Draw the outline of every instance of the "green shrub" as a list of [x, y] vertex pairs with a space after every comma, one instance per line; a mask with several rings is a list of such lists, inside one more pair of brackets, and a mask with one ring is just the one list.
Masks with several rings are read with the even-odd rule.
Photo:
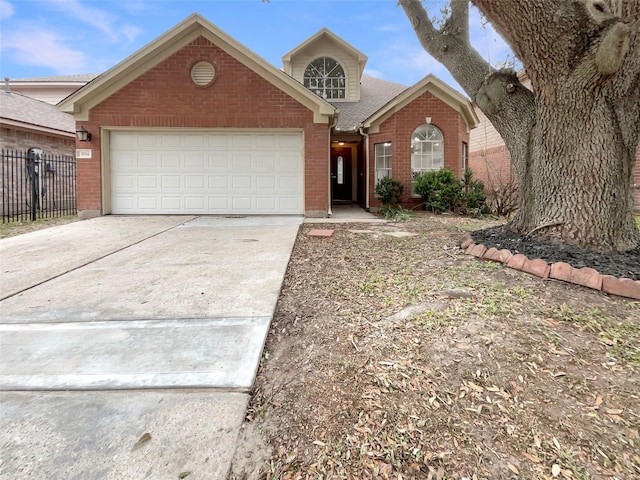
[[400, 202], [404, 187], [400, 181], [389, 177], [383, 177], [378, 182], [375, 188], [375, 192], [383, 206], [395, 206]]
[[435, 213], [441, 213], [445, 211], [458, 212], [462, 194], [462, 187], [460, 182], [451, 170], [443, 169], [432, 171], [425, 172], [417, 177], [415, 190], [416, 194], [421, 196], [423, 200], [424, 208], [431, 210]]
[[450, 212], [462, 214], [482, 214], [488, 211], [484, 189], [484, 184], [480, 181], [474, 180], [472, 171], [467, 168], [463, 180], [459, 180], [451, 170], [445, 169], [435, 171], [428, 171], [417, 177], [415, 191], [422, 197], [424, 208], [431, 210], [435, 213]]
[[473, 179], [473, 173], [471, 169], [466, 169], [462, 182], [463, 196], [462, 209], [462, 213], [469, 215], [472, 214], [483, 214], [488, 213], [489, 208], [486, 202], [487, 196], [485, 192], [483, 181]]

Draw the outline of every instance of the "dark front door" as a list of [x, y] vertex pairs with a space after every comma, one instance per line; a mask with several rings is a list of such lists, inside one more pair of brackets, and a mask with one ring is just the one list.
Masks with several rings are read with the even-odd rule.
[[350, 201], [353, 199], [352, 194], [352, 166], [351, 147], [347, 148], [332, 148], [331, 165], [332, 193], [332, 200]]

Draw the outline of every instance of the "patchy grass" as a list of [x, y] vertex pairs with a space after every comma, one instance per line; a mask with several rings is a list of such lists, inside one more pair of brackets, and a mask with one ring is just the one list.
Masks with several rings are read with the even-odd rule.
[[35, 221], [20, 221], [4, 223], [0, 224], [0, 238], [5, 238], [22, 234], [47, 228], [58, 225], [72, 223], [79, 220], [78, 215], [65, 216], [39, 219]]
[[[491, 220], [422, 215], [403, 222], [384, 225], [336, 225], [333, 238], [307, 238], [308, 225], [301, 229], [286, 276], [248, 412], [247, 425], [258, 425], [268, 441], [262, 473], [242, 478], [293, 479], [553, 479], [640, 478], [640, 399], [639, 392], [640, 303], [551, 280], [544, 280], [462, 255], [456, 244], [463, 232], [491, 226]], [[416, 237], [392, 238], [385, 233], [402, 230], [420, 233]], [[376, 232], [369, 235], [350, 234], [349, 228], [367, 228]], [[394, 316], [408, 307], [422, 308], [401, 318]]]

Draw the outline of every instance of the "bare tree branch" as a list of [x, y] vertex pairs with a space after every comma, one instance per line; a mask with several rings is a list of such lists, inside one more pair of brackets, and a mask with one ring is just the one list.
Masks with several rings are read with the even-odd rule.
[[421, 0], [400, 0], [399, 4], [403, 8], [413, 27], [421, 44], [426, 51], [449, 70], [455, 79], [470, 97], [475, 100], [475, 96], [482, 85], [485, 76], [493, 71], [491, 67], [470, 44], [469, 40], [468, 13], [468, 0], [451, 0], [451, 13], [444, 23], [442, 29], [437, 29], [430, 20]]

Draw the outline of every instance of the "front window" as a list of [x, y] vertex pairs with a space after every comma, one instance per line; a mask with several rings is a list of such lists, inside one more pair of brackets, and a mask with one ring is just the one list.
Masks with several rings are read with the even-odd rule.
[[412, 180], [412, 195], [415, 195], [415, 186], [417, 177], [427, 171], [438, 170], [444, 167], [444, 141], [442, 133], [437, 127], [429, 124], [425, 124], [417, 128], [413, 133], [411, 137], [411, 158]]
[[464, 172], [467, 170], [468, 166], [468, 145], [466, 142], [462, 142], [462, 171]]
[[392, 146], [390, 142], [382, 143], [375, 144], [374, 150], [375, 154], [375, 185], [377, 185], [380, 180], [385, 177], [391, 177]]
[[343, 67], [334, 59], [329, 57], [319, 57], [307, 65], [304, 74], [304, 86], [309, 89], [317, 95], [327, 100], [338, 99], [345, 99], [345, 91], [346, 79]]

